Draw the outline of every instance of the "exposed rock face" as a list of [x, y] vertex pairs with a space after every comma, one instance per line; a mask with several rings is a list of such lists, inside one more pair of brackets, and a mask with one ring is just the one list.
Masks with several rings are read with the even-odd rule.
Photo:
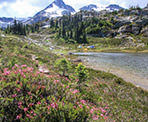
[[146, 27], [142, 29], [141, 32], [144, 36], [148, 37], [148, 27]]
[[132, 24], [132, 33], [136, 35], [138, 35], [140, 33], [141, 27], [138, 25], [134, 24], [133, 26]]
[[118, 33], [131, 33], [137, 35], [140, 33], [141, 27], [139, 25], [133, 24], [134, 25], [129, 24], [131, 25], [125, 25], [120, 27], [118, 31]]
[[144, 26], [148, 24], [148, 16], [146, 16], [142, 18], [137, 20], [137, 21], [134, 22], [139, 25]]
[[118, 33], [131, 33], [132, 31], [132, 25], [125, 25], [121, 27], [120, 27], [118, 31]]
[[130, 24], [132, 22], [124, 20], [120, 20], [119, 22], [118, 20], [114, 26], [114, 28], [118, 28], [124, 25]]

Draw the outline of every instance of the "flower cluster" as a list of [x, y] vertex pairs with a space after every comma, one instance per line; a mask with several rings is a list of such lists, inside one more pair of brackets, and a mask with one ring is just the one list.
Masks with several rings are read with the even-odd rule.
[[107, 111], [108, 107], [104, 108], [97, 107], [97, 106], [92, 103], [88, 100], [83, 99], [82, 95], [75, 85], [71, 85], [77, 81], [71, 81], [70, 79], [57, 75], [46, 75], [35, 70], [31, 67], [26, 66], [28, 65], [22, 65], [20, 66], [16, 64], [15, 65], [11, 70], [5, 68], [0, 75], [0, 81], [1, 87], [0, 94], [1, 98], [0, 102], [1, 106], [0, 108], [0, 112], [6, 119], [6, 121], [18, 120], [25, 121], [35, 121], [37, 120], [44, 121], [41, 119], [54, 121], [57, 120], [81, 121], [90, 120], [107, 119], [108, 117], [108, 113]]

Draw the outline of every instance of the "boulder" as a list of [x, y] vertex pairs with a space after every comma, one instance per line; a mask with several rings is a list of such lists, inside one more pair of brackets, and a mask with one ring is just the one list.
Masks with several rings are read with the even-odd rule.
[[49, 74], [50, 70], [49, 72], [48, 68], [45, 67], [47, 66], [42, 65], [40, 67], [39, 65], [39, 70], [40, 72], [45, 74]]

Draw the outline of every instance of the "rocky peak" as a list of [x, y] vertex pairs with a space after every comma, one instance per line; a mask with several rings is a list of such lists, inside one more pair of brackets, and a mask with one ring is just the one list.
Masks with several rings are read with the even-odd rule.
[[89, 11], [94, 10], [92, 9], [97, 9], [97, 6], [93, 4], [91, 4], [86, 6], [85, 6], [81, 8], [80, 9], [80, 10]]
[[111, 11], [113, 11], [123, 9], [123, 8], [116, 4], [112, 4], [108, 6], [105, 8]]

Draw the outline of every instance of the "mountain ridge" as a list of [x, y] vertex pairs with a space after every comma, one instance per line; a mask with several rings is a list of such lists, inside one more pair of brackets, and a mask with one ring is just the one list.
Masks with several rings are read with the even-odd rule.
[[65, 4], [63, 0], [56, 0], [54, 1], [50, 4], [44, 9], [40, 11], [31, 18], [27, 23], [33, 23], [44, 20], [48, 18], [57, 17], [64, 15], [67, 15], [71, 13], [75, 12], [75, 9], [69, 5]]
[[111, 4], [105, 7], [106, 6], [98, 6], [94, 4], [91, 4], [84, 6], [79, 9], [79, 10], [90, 11], [95, 10], [96, 11], [107, 10], [112, 12], [113, 11], [117, 11], [123, 9], [124, 9], [124, 8], [116, 4]]

